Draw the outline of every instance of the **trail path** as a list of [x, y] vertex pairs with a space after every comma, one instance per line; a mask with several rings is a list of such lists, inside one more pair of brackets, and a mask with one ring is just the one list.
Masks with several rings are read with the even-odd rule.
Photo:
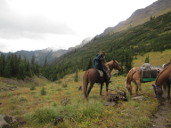
[[167, 101], [163, 101], [159, 107], [158, 111], [154, 114], [152, 121], [152, 125], [148, 128], [171, 128], [171, 121], [170, 123], [167, 119], [168, 114], [171, 113], [171, 102], [170, 102], [166, 100]]

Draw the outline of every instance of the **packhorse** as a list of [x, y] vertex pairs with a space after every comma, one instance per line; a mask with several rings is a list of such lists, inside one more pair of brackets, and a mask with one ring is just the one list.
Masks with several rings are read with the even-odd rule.
[[131, 69], [128, 73], [126, 79], [126, 87], [128, 91], [130, 94], [131, 96], [132, 94], [132, 87], [131, 82], [133, 82], [136, 86], [136, 95], [138, 95], [138, 91], [141, 91], [141, 76], [140, 67], [135, 67]]
[[[106, 95], [108, 95], [108, 90], [109, 80], [111, 79], [106, 80], [104, 74], [103, 75], [101, 78], [99, 71], [97, 70], [99, 69], [91, 68], [84, 72], [82, 79], [83, 80], [82, 87], [83, 93], [86, 99], [87, 97], [88, 99], [89, 94], [95, 83], [99, 83], [100, 85], [100, 95], [102, 95], [103, 84], [106, 83]], [[111, 73], [113, 69], [115, 69], [119, 71], [123, 70], [122, 69], [122, 68], [116, 60], [112, 60], [110, 61], [105, 63], [105, 65], [108, 69], [109, 74], [111, 77]]]
[[154, 85], [152, 85], [154, 90], [154, 92], [156, 96], [156, 98], [161, 98], [163, 94], [163, 92], [162, 87], [164, 90], [164, 94], [168, 93], [167, 94], [167, 98], [170, 99], [170, 92], [171, 78], [171, 63], [166, 66], [165, 67], [159, 74], [157, 77]]
[[[156, 80], [155, 79], [159, 73], [162, 69], [163, 68], [157, 67], [153, 67], [153, 70], [149, 69], [151, 70], [146, 70], [146, 73], [145, 70], [144, 71], [142, 67], [141, 67], [135, 67], [131, 69], [128, 73], [126, 79], [126, 87], [128, 91], [130, 94], [130, 95], [134, 94], [132, 92], [132, 87], [131, 82], [133, 82], [136, 86], [136, 90], [135, 88], [136, 92], [136, 94], [137, 96], [140, 91], [141, 93], [141, 84], [143, 81], [144, 83], [143, 78], [146, 74], [146, 77], [148, 77], [152, 75], [154, 77], [156, 77], [150, 80], [152, 81]], [[148, 82], [150, 81], [145, 81]]]

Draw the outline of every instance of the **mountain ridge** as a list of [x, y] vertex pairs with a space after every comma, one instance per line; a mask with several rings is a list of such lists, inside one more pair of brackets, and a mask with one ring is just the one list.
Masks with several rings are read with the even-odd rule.
[[110, 27], [106, 28], [102, 34], [99, 35], [101, 36], [105, 36], [103, 35], [111, 34], [117, 32], [119, 32], [123, 30], [129, 29], [130, 27], [134, 27], [138, 25], [142, 24], [150, 20], [150, 18], [152, 18], [157, 17], [166, 13], [170, 11], [171, 11], [171, 1], [169, 0], [159, 0], [146, 7], [141, 9], [139, 9], [135, 11], [132, 14], [129, 18], [124, 21], [119, 22], [116, 26], [112, 27]]
[[56, 50], [52, 48], [49, 48], [51, 47], [45, 49], [39, 50], [28, 51], [26, 50], [21, 50], [14, 52], [10, 52], [6, 53], [0, 52], [1, 55], [1, 53], [6, 55], [9, 54], [16, 54], [17, 56], [21, 56], [21, 58], [25, 59], [31, 62], [31, 60], [34, 56], [35, 62], [36, 64], [40, 65], [44, 65], [45, 63], [49, 65], [50, 64], [52, 64], [55, 59], [58, 58], [63, 55], [69, 52], [73, 52], [72, 51], [82, 47], [90, 41], [91, 41], [92, 38], [90, 37], [85, 38], [80, 44], [79, 44], [73, 47], [68, 48], [67, 50], [65, 49], [60, 49]]

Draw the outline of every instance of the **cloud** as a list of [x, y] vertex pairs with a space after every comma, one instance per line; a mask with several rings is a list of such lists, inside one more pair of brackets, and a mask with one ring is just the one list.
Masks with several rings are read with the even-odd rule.
[[46, 18], [43, 16], [36, 14], [29, 16], [22, 15], [14, 12], [10, 7], [7, 1], [3, 0], [1, 0], [0, 3], [0, 37], [3, 38], [7, 39], [28, 38], [43, 38], [44, 34], [67, 34], [75, 34], [73, 30], [67, 26], [67, 24], [60, 22], [62, 23], [52, 20], [50, 20]]

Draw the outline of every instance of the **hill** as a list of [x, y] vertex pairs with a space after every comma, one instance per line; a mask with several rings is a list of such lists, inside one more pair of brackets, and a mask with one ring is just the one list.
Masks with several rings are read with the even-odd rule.
[[121, 22], [117, 25], [113, 27], [110, 27], [104, 30], [104, 32], [99, 36], [102, 36], [113, 33], [128, 29], [131, 27], [134, 27], [138, 25], [142, 24], [146, 22], [151, 18], [157, 17], [166, 13], [170, 11], [171, 11], [171, 1], [169, 0], [159, 0], [155, 2], [147, 7], [144, 7], [146, 8], [136, 10], [127, 20]]
[[105, 51], [107, 54], [107, 61], [114, 59], [118, 60], [121, 64], [127, 68], [125, 71], [127, 72], [128, 71], [130, 67], [127, 67], [127, 65], [130, 65], [132, 60], [138, 55], [142, 55], [148, 52], [156, 51], [160, 51], [161, 52], [168, 49], [171, 49], [171, 12], [168, 13], [163, 15], [156, 18], [151, 19], [147, 22], [143, 24], [129, 29], [124, 31], [119, 32], [104, 36], [103, 37], [95, 38], [83, 47], [79, 49], [77, 49], [64, 55], [57, 59], [55, 64], [53, 68], [52, 67], [45, 69], [51, 72], [50, 74], [56, 74], [55, 75], [53, 79], [57, 79], [62, 77], [66, 74], [75, 72], [76, 70], [85, 69], [86, 69], [88, 65], [91, 61], [92, 64], [93, 57], [100, 51]]

